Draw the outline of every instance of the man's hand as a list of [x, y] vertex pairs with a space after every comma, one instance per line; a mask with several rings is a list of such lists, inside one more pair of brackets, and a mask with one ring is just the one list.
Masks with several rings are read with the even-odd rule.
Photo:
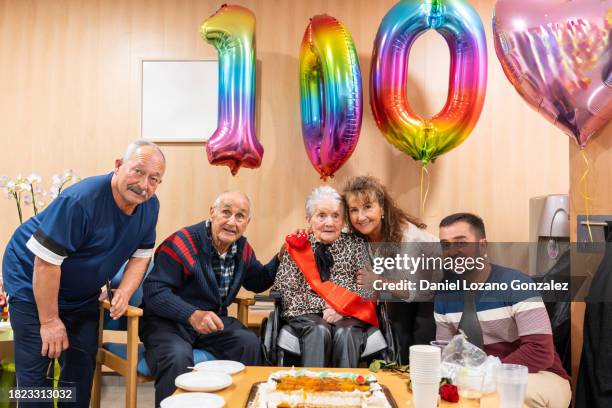
[[327, 307], [323, 312], [323, 318], [327, 323], [332, 324], [333, 324], [342, 319], [344, 316], [336, 312], [333, 308], [329, 307]]
[[[112, 301], [110, 311], [110, 317], [114, 320], [116, 320], [122, 316], [127, 310], [129, 302], [129, 296], [124, 289], [119, 288], [117, 289], [112, 289]], [[106, 291], [103, 291], [99, 297], [99, 301], [103, 301], [108, 300], [108, 295]]]
[[51, 358], [58, 358], [62, 352], [68, 348], [69, 344], [66, 329], [62, 321], [57, 317], [53, 319], [43, 323], [41, 321], [40, 332], [42, 343], [41, 355]]
[[223, 330], [224, 328], [223, 322], [221, 320], [214, 312], [208, 311], [197, 310], [189, 317], [189, 322], [194, 329], [199, 333], [204, 334], [208, 334]]
[[359, 288], [364, 288], [368, 289], [373, 290], [374, 281], [382, 278], [382, 276], [376, 274], [372, 271], [366, 268], [367, 269], [359, 269], [356, 274], [356, 282]]
[[114, 320], [116, 320], [122, 316], [126, 312], [128, 307], [129, 297], [125, 290], [120, 288], [112, 290], [113, 296], [112, 294], [112, 299], [110, 311], [110, 317]]

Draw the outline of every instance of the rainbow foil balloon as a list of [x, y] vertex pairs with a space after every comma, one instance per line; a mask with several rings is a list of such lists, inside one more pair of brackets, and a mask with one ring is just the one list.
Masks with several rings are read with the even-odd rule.
[[[383, 134], [391, 144], [425, 166], [431, 161], [462, 143], [470, 134], [477, 122], [483, 107], [486, 87], [487, 63], [486, 41], [483, 25], [476, 11], [463, 0], [404, 0], [395, 5], [382, 20], [374, 44], [371, 74], [371, 105], [376, 122]], [[412, 44], [418, 37], [429, 29], [434, 29], [444, 37], [450, 49], [450, 74], [448, 96], [445, 106], [439, 113], [429, 119], [421, 118], [412, 110], [407, 100], [406, 84], [408, 60]]]
[[361, 74], [356, 50], [350, 34], [343, 24], [333, 17], [326, 15], [317, 15], [312, 18], [304, 34], [300, 54], [300, 87], [302, 130], [305, 147], [310, 161], [324, 180], [334, 174], [352, 154], [358, 141], [362, 120], [362, 91]]
[[217, 12], [202, 23], [200, 30], [201, 37], [214, 46], [218, 52], [219, 66], [218, 127], [207, 143], [207, 151], [208, 159], [211, 164], [229, 166], [232, 174], [236, 174], [241, 166], [249, 168], [256, 168], [260, 166], [263, 154], [263, 148], [256, 138], [255, 123], [255, 87], [256, 63], [255, 40], [255, 18], [252, 12], [246, 8], [234, 5], [223, 5]]

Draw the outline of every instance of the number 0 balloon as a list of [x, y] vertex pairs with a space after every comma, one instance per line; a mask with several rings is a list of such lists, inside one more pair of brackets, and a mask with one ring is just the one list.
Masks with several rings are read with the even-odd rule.
[[232, 174], [236, 174], [241, 166], [255, 168], [260, 166], [263, 154], [263, 148], [256, 138], [255, 125], [255, 66], [256, 62], [255, 45], [255, 18], [252, 12], [244, 7], [233, 5], [223, 5], [217, 12], [202, 23], [200, 30], [202, 38], [217, 48], [219, 62], [218, 127], [207, 143], [207, 151], [208, 159], [211, 164], [229, 166]]
[[[425, 166], [431, 161], [462, 143], [467, 138], [477, 122], [483, 107], [486, 87], [487, 58], [484, 28], [479, 16], [471, 6], [460, 0], [406, 0], [398, 3], [383, 18], [375, 40], [371, 73], [371, 105], [376, 122], [383, 134], [391, 144]], [[428, 119], [419, 117], [411, 108], [407, 100], [406, 86], [408, 59], [412, 45], [417, 38], [430, 29], [434, 29], [444, 37], [450, 49], [450, 75], [448, 97], [445, 105], [439, 113]]]
[[300, 56], [300, 85], [302, 128], [305, 147], [310, 160], [323, 179], [331, 176], [350, 156], [354, 150], [358, 141], [362, 119], [362, 91], [361, 74], [355, 47], [349, 32], [337, 19], [326, 15], [317, 15], [311, 19], [303, 38]]

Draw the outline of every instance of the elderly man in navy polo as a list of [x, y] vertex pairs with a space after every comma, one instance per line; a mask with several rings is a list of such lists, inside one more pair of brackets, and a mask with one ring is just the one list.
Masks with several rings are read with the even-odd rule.
[[164, 241], [156, 251], [154, 268], [144, 281], [144, 314], [140, 334], [145, 345], [147, 362], [156, 377], [155, 392], [156, 406], [175, 391], [175, 377], [189, 371], [188, 367], [193, 365], [193, 348], [205, 349], [218, 358], [239, 361], [247, 365], [261, 365], [261, 347], [259, 338], [236, 319], [227, 315], [227, 308], [243, 285], [249, 291], [262, 292], [273, 285], [279, 261], [276, 256], [266, 265], [262, 265], [257, 259], [253, 250], [243, 235], [250, 220], [250, 200], [242, 192], [228, 191], [219, 195], [210, 209], [210, 219], [179, 230]]
[[[113, 295], [110, 313], [116, 319], [125, 312], [130, 297], [140, 285], [153, 253], [159, 205], [155, 192], [165, 171], [165, 159], [160, 149], [150, 142], [138, 141], [129, 145], [122, 159], [116, 159], [114, 171], [108, 174], [87, 178], [65, 190], [45, 210], [22, 225], [15, 231], [5, 250], [2, 268], [6, 290], [10, 297], [9, 303], [14, 340], [17, 386], [22, 387], [48, 387], [52, 385], [53, 359], [59, 358], [61, 369], [59, 385], [63, 387], [74, 387], [76, 403], [68, 403], [72, 407], [88, 407], [95, 363], [98, 335], [98, 299], [101, 293], [100, 288], [128, 261], [123, 279]], [[53, 407], [53, 402], [33, 402], [30, 406]]]

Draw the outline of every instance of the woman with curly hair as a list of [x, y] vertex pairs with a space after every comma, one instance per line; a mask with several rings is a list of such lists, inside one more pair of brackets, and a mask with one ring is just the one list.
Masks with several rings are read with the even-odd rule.
[[[425, 224], [416, 217], [409, 214], [399, 207], [385, 186], [376, 178], [369, 176], [359, 176], [348, 180], [342, 190], [351, 232], [365, 239], [368, 244], [372, 258], [383, 257], [394, 257], [398, 254], [416, 257], [423, 256], [439, 256], [438, 238], [427, 232]], [[418, 291], [403, 291], [405, 292], [380, 293], [387, 302], [387, 308], [400, 344], [402, 361], [408, 361], [408, 347], [413, 344], [427, 344], [435, 338], [435, 322], [433, 318], [433, 305], [429, 293], [418, 293]], [[372, 279], [400, 279], [409, 278], [407, 271], [385, 271], [384, 275], [374, 277], [370, 274], [360, 274], [358, 282], [371, 289]]]

